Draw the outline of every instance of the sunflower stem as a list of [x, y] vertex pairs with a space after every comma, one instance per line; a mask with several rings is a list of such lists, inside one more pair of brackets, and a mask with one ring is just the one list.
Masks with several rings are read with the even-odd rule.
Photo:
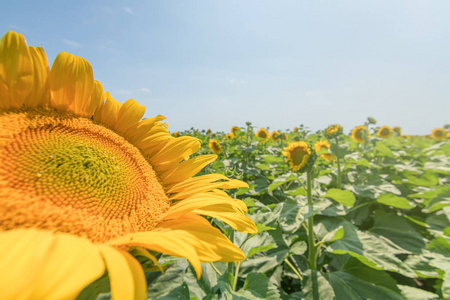
[[313, 214], [312, 191], [312, 178], [311, 170], [307, 170], [307, 191], [308, 207], [308, 211], [311, 215], [308, 219], [308, 248], [309, 246], [308, 257], [309, 265], [310, 269], [315, 270], [317, 269], [316, 262], [317, 257], [316, 256], [316, 251], [317, 249], [315, 245], [314, 230], [314, 218]]
[[303, 279], [303, 278], [300, 273], [295, 267], [289, 260], [289, 257], [284, 260], [286, 263], [294, 272], [298, 277], [301, 282]]
[[[233, 262], [229, 262], [228, 265], [228, 271], [229, 273], [233, 273], [233, 268], [234, 264]], [[230, 241], [234, 244], [234, 230], [232, 230], [230, 234], [230, 238], [229, 236]]]
[[337, 188], [340, 189], [341, 189], [341, 179], [342, 181], [341, 176], [342, 176], [341, 174], [341, 170], [340, 159], [341, 158], [337, 157]]
[[234, 276], [233, 291], [237, 290], [236, 289], [238, 277], [240, 265], [240, 262], [238, 262], [236, 268]]

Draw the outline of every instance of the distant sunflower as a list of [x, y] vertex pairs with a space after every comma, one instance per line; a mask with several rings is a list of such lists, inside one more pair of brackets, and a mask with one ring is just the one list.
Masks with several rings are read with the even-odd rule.
[[216, 154], [220, 154], [218, 153], [222, 152], [222, 148], [219, 142], [213, 139], [209, 141], [209, 148]]
[[328, 141], [324, 140], [322, 141], [317, 141], [315, 144], [315, 151], [318, 152], [322, 149], [324, 148], [326, 149], [330, 149], [330, 145]]
[[216, 137], [216, 133], [212, 132], [214, 133], [211, 133], [211, 137], [213, 138]]
[[305, 141], [289, 143], [287, 147], [285, 147], [282, 153], [287, 159], [290, 168], [294, 171], [303, 172], [307, 170], [314, 164], [315, 158], [315, 153]]
[[241, 130], [240, 129], [240, 128], [236, 126], [233, 126], [231, 129], [231, 133], [233, 136], [234, 137], [236, 136], [236, 132]]
[[363, 143], [364, 141], [364, 134], [368, 134], [366, 135], [369, 136], [369, 133], [366, 126], [362, 125], [363, 126], [358, 126], [352, 129], [351, 135], [353, 140], [358, 143]]
[[175, 132], [174, 132], [171, 134], [175, 137], [179, 137], [179, 132], [177, 131]]
[[211, 133], [211, 129], [207, 129], [206, 134], [210, 134]]
[[244, 253], [201, 216], [217, 218], [240, 231], [256, 233], [255, 223], [245, 215], [246, 207], [242, 201], [231, 198], [217, 188], [240, 188], [248, 185], [219, 174], [212, 174], [194, 177], [203, 167], [216, 159], [216, 155], [190, 156], [201, 148], [199, 140], [188, 136], [175, 138], [170, 135], [161, 115], [142, 120], [145, 108], [132, 99], [122, 104], [103, 91], [101, 83], [94, 80], [91, 66], [85, 59], [66, 53], [59, 53], [49, 71], [47, 57], [42, 48], [28, 47], [23, 36], [10, 31], [0, 41], [0, 261], [2, 276], [0, 280], [2, 299], [74, 299], [84, 288], [108, 272], [113, 299], [145, 299], [147, 291], [145, 274], [139, 262], [129, 251], [153, 261], [157, 265], [157, 260], [148, 250], [186, 258], [190, 261], [199, 278], [202, 271], [201, 262], [223, 261], [230, 262], [244, 259]]
[[280, 141], [281, 139], [281, 135], [279, 131], [273, 131], [271, 134], [271, 139], [275, 142]]
[[446, 135], [446, 139], [450, 139], [450, 133], [449, 131]]
[[293, 132], [296, 132], [294, 133], [298, 132], [298, 127], [294, 127]]
[[329, 138], [334, 138], [342, 133], [343, 130], [341, 126], [337, 124], [328, 126], [325, 131], [325, 135]]
[[431, 134], [430, 136], [437, 141], [443, 141], [445, 139], [446, 133], [444, 129], [442, 128], [435, 128], [437, 129], [433, 129]]
[[319, 155], [324, 159], [329, 162], [334, 161], [336, 161], [336, 156], [330, 153], [323, 153]]
[[370, 117], [368, 117], [368, 122], [371, 124], [376, 124], [377, 122], [374, 118]]
[[262, 139], [261, 141], [262, 143], [266, 143], [269, 139], [270, 138], [270, 134], [265, 128], [261, 128], [257, 131], [256, 136]]
[[226, 136], [227, 139], [230, 140], [234, 138], [235, 137], [232, 133], [228, 133]]
[[391, 137], [392, 135], [393, 130], [388, 126], [382, 126], [377, 133], [378, 136], [385, 139]]
[[286, 141], [287, 139], [288, 141], [288, 135], [289, 134], [286, 133], [282, 134], [282, 139]]
[[402, 134], [401, 127], [397, 126], [394, 126], [392, 130], [398, 134], [400, 137]]

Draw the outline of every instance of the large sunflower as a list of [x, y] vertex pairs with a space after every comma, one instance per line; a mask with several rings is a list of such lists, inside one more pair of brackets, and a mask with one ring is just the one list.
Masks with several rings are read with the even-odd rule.
[[287, 159], [290, 168], [294, 171], [302, 172], [310, 168], [314, 163], [316, 158], [316, 154], [306, 142], [302, 141], [298, 142], [289, 143], [287, 147], [285, 147], [282, 153]]
[[381, 127], [377, 133], [378, 136], [385, 139], [391, 137], [393, 132], [392, 128], [386, 125], [386, 126]]
[[366, 126], [362, 125], [363, 126], [358, 126], [352, 129], [351, 134], [353, 140], [358, 143], [364, 143], [364, 136], [366, 133], [368, 137], [369, 135], [369, 133]]
[[431, 134], [430, 136], [437, 141], [441, 141], [445, 140], [446, 136], [446, 133], [444, 129], [442, 128], [436, 128], [434, 129], [433, 129]]
[[0, 278], [1, 299], [71, 299], [76, 297], [84, 288], [107, 272], [110, 279], [112, 295], [116, 299], [145, 299], [147, 288], [144, 272], [140, 264], [129, 251], [148, 258], [157, 264], [157, 259], [147, 250], [188, 258], [200, 278], [201, 262], [224, 261], [238, 261], [244, 258], [243, 252], [201, 215], [220, 219], [239, 231], [255, 233], [256, 228], [252, 220], [245, 216], [246, 207], [242, 201], [232, 198], [217, 188], [240, 188], [247, 184], [218, 174], [192, 177], [205, 166], [216, 159], [216, 155], [188, 157], [200, 149], [200, 141], [191, 137], [174, 138], [168, 132], [162, 116], [141, 120], [145, 108], [131, 99], [122, 104], [114, 100], [109, 93], [103, 93], [102, 85], [94, 80], [90, 64], [85, 60], [67, 53], [59, 53], [50, 71], [46, 55], [42, 48], [28, 47], [23, 36], [10, 31], [1, 39], [0, 47], [0, 272], [7, 275]]
[[256, 136], [262, 139], [261, 141], [262, 143], [266, 143], [269, 139], [270, 138], [270, 134], [265, 128], [261, 128], [257, 131]]
[[218, 153], [222, 152], [222, 148], [220, 144], [217, 140], [211, 139], [209, 142], [209, 148], [216, 154], [220, 154]]

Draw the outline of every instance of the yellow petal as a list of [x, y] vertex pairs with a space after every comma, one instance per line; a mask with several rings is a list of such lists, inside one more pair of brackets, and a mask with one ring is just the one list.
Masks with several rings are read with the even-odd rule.
[[23, 105], [24, 101], [29, 95], [33, 87], [33, 64], [31, 56], [23, 35], [10, 31], [5, 35], [3, 36], [0, 42], [0, 109], [15, 108], [19, 108]]
[[39, 106], [44, 107], [50, 104], [49, 79], [49, 67], [47, 57], [44, 51], [41, 47], [29, 47], [29, 51], [32, 58], [34, 68], [33, 77], [33, 88], [29, 95], [24, 102], [27, 107], [35, 107]]
[[93, 117], [95, 121], [104, 125], [105, 125], [110, 128], [114, 128], [114, 126], [118, 112], [122, 104], [114, 99], [110, 94], [109, 92], [105, 92], [103, 96], [105, 99], [104, 103], [99, 106], [95, 112]]
[[[105, 269], [102, 259], [96, 246], [86, 239], [67, 234], [56, 234], [51, 232], [31, 229], [19, 229], [0, 233], [1, 257], [0, 270], [8, 270], [8, 276], [3, 276], [0, 280], [2, 299], [9, 299], [4, 295], [15, 289], [21, 291], [13, 299], [18, 299], [30, 297], [34, 299], [74, 299], [84, 288], [102, 275]], [[32, 283], [27, 283], [32, 276]]]
[[157, 166], [166, 164], [170, 163], [177, 164], [184, 159], [184, 161], [188, 159], [190, 155], [196, 152], [201, 148], [201, 144], [199, 139], [188, 136], [183, 136], [185, 137], [174, 138], [169, 141], [159, 152], [155, 154], [150, 157], [150, 161], [153, 165]]
[[145, 277], [142, 268], [136, 266], [137, 261], [128, 253], [125, 251], [121, 250], [105, 245], [98, 245], [107, 266], [110, 282], [111, 291], [113, 299], [133, 300], [134, 299], [145, 299], [146, 293], [146, 288]]
[[94, 86], [93, 74], [91, 65], [84, 59], [62, 51], [55, 59], [50, 72], [50, 84], [52, 100], [51, 105], [57, 109], [72, 112], [80, 116], [91, 117], [94, 111], [87, 111], [86, 108], [90, 106], [91, 96]]
[[136, 256], [142, 256], [147, 258], [151, 260], [154, 264], [161, 272], [162, 273], [164, 273], [164, 269], [163, 268], [158, 262], [157, 258], [144, 248], [137, 247], [133, 250], [137, 253], [133, 254]]
[[124, 134], [131, 128], [135, 129], [136, 126], [143, 116], [145, 112], [145, 107], [141, 105], [133, 99], [129, 99], [122, 105], [118, 113], [114, 129], [119, 133]]
[[131, 143], [136, 144], [138, 140], [140, 140], [146, 137], [149, 132], [156, 122], [160, 121], [165, 119], [165, 117], [161, 115], [154, 116], [156, 117], [140, 120], [137, 126], [136, 125], [136, 130], [132, 131], [127, 134], [128, 139]]
[[161, 178], [165, 184], [166, 187], [169, 188], [176, 184], [185, 180], [195, 175], [201, 170], [208, 164], [214, 161], [217, 157], [217, 155], [201, 155], [203, 156], [198, 156], [183, 162], [182, 162], [175, 167], [173, 171], [170, 170], [165, 172], [160, 173]]

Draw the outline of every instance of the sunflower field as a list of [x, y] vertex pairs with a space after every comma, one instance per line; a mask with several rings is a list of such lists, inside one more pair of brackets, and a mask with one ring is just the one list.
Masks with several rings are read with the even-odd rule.
[[202, 279], [197, 280], [193, 269], [186, 260], [163, 256], [159, 262], [164, 262], [165, 272], [148, 272], [149, 294], [158, 299], [450, 299], [450, 143], [445, 138], [445, 129], [433, 130], [430, 136], [403, 136], [399, 127], [376, 127], [371, 117], [367, 124], [354, 128], [347, 136], [338, 124], [312, 134], [303, 126], [291, 130], [270, 132], [264, 128], [255, 128], [248, 122], [246, 127], [233, 127], [230, 133], [192, 130], [173, 133], [177, 136], [191, 135], [203, 141], [200, 154], [217, 153], [219, 158], [201, 173], [219, 173], [248, 183], [248, 187], [229, 191], [232, 196], [243, 200], [248, 207], [248, 214], [257, 224], [258, 234], [237, 233], [221, 221], [210, 221], [243, 250], [246, 256], [241, 263], [204, 263]]

